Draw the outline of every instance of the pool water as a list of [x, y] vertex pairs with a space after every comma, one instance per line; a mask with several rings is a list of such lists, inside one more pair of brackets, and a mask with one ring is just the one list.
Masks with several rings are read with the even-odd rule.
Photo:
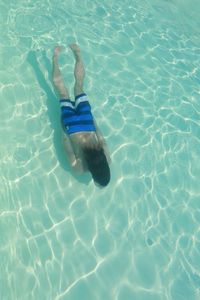
[[[93, 1], [85, 0], [17, 1], [9, 0], [0, 3], [1, 19], [1, 53], [0, 154], [0, 300], [103, 300], [196, 300], [200, 299], [200, 148], [200, 2], [196, 0], [187, 1], [175, 0], [153, 0]], [[74, 59], [67, 45], [72, 42], [78, 43], [81, 47], [87, 73], [85, 89], [90, 99], [94, 114], [109, 147], [112, 160], [111, 171], [113, 176], [108, 188], [100, 189], [94, 185], [89, 174], [77, 176], [70, 168], [61, 143], [61, 130], [58, 99], [52, 86], [51, 77], [52, 68], [51, 61], [54, 45], [61, 45], [65, 47], [59, 61], [65, 81], [72, 96]]]

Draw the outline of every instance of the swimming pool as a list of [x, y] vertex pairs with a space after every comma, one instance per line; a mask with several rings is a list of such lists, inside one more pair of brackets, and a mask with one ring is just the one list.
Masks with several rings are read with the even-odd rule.
[[[200, 215], [200, 168], [199, 164], [200, 146], [200, 22], [199, 18], [200, 6], [199, 1], [191, 0], [188, 4], [181, 0], [117, 1], [77, 1], [10, 1], [0, 3], [1, 17], [1, 72], [0, 131], [1, 136], [0, 189], [0, 300], [41, 299], [100, 300], [196, 300], [200, 298], [200, 233], [199, 229]], [[98, 189], [93, 183], [89, 175], [78, 176], [71, 171], [61, 145], [61, 133], [58, 101], [51, 84], [51, 59], [54, 46], [58, 44], [66, 45], [77, 41], [81, 47], [87, 72], [85, 88], [91, 100], [94, 114], [110, 148], [112, 160], [112, 181], [106, 189]], [[73, 58], [67, 47], [60, 59], [63, 75], [72, 93], [73, 87]]]

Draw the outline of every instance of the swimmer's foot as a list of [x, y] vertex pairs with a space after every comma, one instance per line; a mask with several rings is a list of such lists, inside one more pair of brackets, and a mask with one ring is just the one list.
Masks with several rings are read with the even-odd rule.
[[63, 47], [61, 46], [56, 46], [54, 49], [54, 57], [56, 57], [57, 58], [62, 50], [63, 50]]
[[73, 53], [76, 60], [79, 59], [81, 54], [80, 55], [81, 52], [80, 47], [76, 44], [70, 44], [69, 46]]

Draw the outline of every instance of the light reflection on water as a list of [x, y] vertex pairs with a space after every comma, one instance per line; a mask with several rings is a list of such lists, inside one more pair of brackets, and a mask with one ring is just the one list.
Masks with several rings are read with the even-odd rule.
[[[200, 5], [194, 0], [195, 11], [181, 2], [167, 1], [130, 2], [126, 0], [120, 3], [90, 1], [58, 3], [35, 2], [26, 4], [10, 2], [2, 5], [3, 17], [0, 24], [9, 23], [2, 36], [0, 123], [1, 142], [0, 201], [0, 291], [1, 299], [106, 299], [128, 300], [133, 299], [174, 299], [199, 299], [199, 266], [199, 185], [200, 169], [198, 164], [200, 151], [199, 130], [199, 89], [200, 77], [199, 68], [200, 56], [197, 12]], [[94, 185], [89, 174], [78, 176], [71, 171], [61, 145], [61, 132], [58, 101], [51, 83], [51, 58], [54, 45], [70, 43], [75, 41], [81, 45], [87, 72], [85, 87], [91, 101], [94, 114], [109, 146], [112, 158], [112, 179], [110, 185], [102, 190]], [[73, 86], [73, 58], [67, 48], [60, 58], [63, 75], [72, 92]]]

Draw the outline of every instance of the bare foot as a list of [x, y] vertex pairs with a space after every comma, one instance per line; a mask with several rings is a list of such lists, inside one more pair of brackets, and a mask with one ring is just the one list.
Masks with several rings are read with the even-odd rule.
[[61, 46], [56, 46], [54, 49], [54, 56], [58, 57], [58, 56], [63, 49], [63, 47]]
[[70, 44], [69, 46], [71, 49], [76, 59], [77, 58], [80, 56], [80, 51], [81, 51], [79, 46], [76, 44]]

